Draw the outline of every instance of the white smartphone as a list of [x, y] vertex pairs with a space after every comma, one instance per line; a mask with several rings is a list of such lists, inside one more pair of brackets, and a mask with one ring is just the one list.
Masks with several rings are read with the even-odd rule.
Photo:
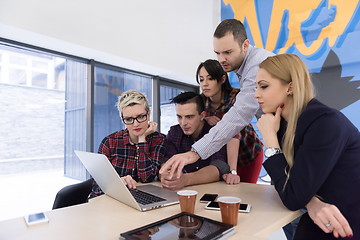
[[[214, 210], [220, 210], [220, 208], [218, 202], [214, 201], [210, 202], [205, 206], [205, 209]], [[251, 205], [250, 204], [242, 203], [241, 203], [239, 207], [239, 212], [245, 213], [249, 213], [251, 209]]]
[[46, 223], [49, 222], [49, 221], [45, 214], [41, 212], [42, 213], [29, 214], [24, 217], [27, 225], [29, 226], [42, 223]]

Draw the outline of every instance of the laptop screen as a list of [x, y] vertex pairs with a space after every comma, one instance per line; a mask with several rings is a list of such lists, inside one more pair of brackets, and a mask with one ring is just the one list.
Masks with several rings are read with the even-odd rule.
[[215, 239], [226, 234], [229, 230], [233, 230], [233, 226], [199, 216], [185, 213], [181, 213], [171, 217], [145, 226], [125, 233], [120, 234], [122, 239], [150, 239], [155, 240], [182, 239], [199, 239], [203, 240], [208, 239]]

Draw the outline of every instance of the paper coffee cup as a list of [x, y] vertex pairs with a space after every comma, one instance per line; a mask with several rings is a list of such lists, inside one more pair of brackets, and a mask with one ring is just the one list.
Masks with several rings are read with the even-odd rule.
[[229, 196], [225, 196], [223, 197], [219, 197], [217, 200], [219, 203], [222, 219], [222, 222], [236, 226], [238, 222], [238, 213], [239, 207], [241, 200], [240, 198]]
[[198, 192], [193, 190], [182, 190], [177, 192], [179, 198], [180, 204], [181, 212], [185, 212], [189, 213], [194, 214], [195, 205], [196, 199]]

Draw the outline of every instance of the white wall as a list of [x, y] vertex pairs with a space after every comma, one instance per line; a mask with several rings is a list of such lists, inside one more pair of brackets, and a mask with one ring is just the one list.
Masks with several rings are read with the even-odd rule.
[[173, 79], [187, 83], [196, 84], [194, 75], [198, 64], [208, 58], [215, 58], [212, 48], [212, 34], [220, 19], [220, 0], [89, 0], [64, 0], [60, 1], [42, 0], [0, 0], [0, 37], [83, 57], [138, 71]]

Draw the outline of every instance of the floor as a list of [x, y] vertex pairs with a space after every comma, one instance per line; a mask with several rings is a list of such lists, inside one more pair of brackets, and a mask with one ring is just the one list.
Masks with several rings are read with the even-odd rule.
[[[20, 217], [26, 214], [51, 210], [56, 193], [63, 187], [80, 181], [65, 177], [64, 178], [62, 169], [55, 169], [53, 170], [36, 171], [31, 173], [23, 173], [0, 175], [0, 183], [2, 195], [0, 203], [0, 221], [2, 220]], [[268, 240], [287, 240], [282, 230], [280, 229], [268, 237]]]

